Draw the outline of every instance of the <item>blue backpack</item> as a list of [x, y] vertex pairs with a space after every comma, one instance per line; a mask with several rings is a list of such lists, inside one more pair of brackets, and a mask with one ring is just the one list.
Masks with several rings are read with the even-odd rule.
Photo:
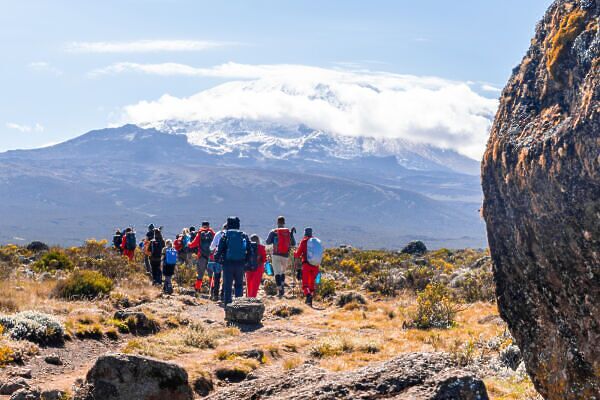
[[246, 252], [247, 244], [246, 240], [245, 235], [242, 231], [238, 230], [227, 230], [225, 234], [226, 242], [227, 247], [225, 255], [225, 261], [229, 261], [240, 262], [246, 260]]
[[256, 271], [258, 268], [258, 243], [252, 242], [250, 242], [248, 246], [248, 258], [247, 262], [245, 266], [245, 271], [249, 271], [250, 272]]
[[165, 252], [165, 263], [171, 265], [176, 265], [177, 263], [177, 259], [178, 253], [176, 249], [174, 248], [167, 248]]

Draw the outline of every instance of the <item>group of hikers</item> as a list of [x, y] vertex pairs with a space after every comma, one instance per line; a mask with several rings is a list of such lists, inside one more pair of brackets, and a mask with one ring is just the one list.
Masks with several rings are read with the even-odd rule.
[[194, 289], [199, 292], [202, 288], [204, 276], [208, 274], [210, 281], [210, 298], [214, 301], [222, 301], [226, 305], [232, 302], [232, 298], [244, 296], [244, 286], [248, 297], [256, 297], [265, 272], [274, 276], [278, 296], [283, 297], [285, 293], [286, 275], [289, 269], [291, 256], [293, 262], [299, 258], [302, 267], [297, 272], [297, 278], [302, 281], [302, 288], [306, 304], [312, 305], [316, 282], [323, 253], [323, 248], [319, 239], [313, 236], [313, 229], [308, 227], [304, 229], [304, 235], [298, 246], [295, 238], [296, 228], [286, 228], [285, 216], [278, 216], [275, 228], [270, 231], [264, 245], [257, 234], [248, 235], [241, 230], [239, 217], [229, 217], [218, 232], [213, 231], [208, 221], [204, 221], [198, 230], [194, 227], [186, 228], [172, 240], [163, 238], [162, 228], [150, 224], [143, 241], [137, 244], [135, 229], [128, 227], [122, 231], [117, 230], [113, 238], [113, 247], [130, 260], [134, 260], [136, 249], [140, 249], [143, 254], [144, 264], [147, 272], [152, 278], [153, 285], [162, 285], [164, 293], [171, 294], [173, 290], [172, 281], [177, 265], [196, 265], [196, 278]]

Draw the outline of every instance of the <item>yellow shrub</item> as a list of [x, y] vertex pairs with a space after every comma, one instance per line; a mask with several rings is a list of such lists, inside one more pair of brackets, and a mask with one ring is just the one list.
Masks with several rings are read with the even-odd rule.
[[357, 275], [361, 273], [361, 269], [359, 264], [355, 261], [351, 259], [345, 259], [340, 262], [339, 266], [339, 270], [346, 273], [353, 274]]

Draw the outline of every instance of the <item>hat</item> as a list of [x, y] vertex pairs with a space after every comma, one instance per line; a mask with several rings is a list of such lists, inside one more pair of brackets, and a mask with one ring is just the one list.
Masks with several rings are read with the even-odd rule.
[[310, 227], [306, 227], [304, 230], [304, 236], [307, 237], [312, 237], [313, 235], [313, 229]]
[[148, 231], [153, 231], [155, 227], [154, 224], [150, 223], [152, 224], [149, 224], [148, 229]]
[[207, 221], [203, 221], [202, 223], [202, 227], [209, 227], [210, 225], [211, 224]]

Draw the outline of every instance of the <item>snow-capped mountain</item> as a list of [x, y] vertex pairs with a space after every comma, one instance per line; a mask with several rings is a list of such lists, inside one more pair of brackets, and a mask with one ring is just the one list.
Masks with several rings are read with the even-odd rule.
[[222, 156], [231, 156], [261, 160], [287, 160], [296, 159], [319, 164], [337, 160], [350, 160], [368, 157], [394, 157], [399, 166], [416, 171], [452, 171], [472, 175], [479, 175], [479, 163], [452, 150], [443, 149], [429, 145], [416, 143], [400, 138], [380, 138], [365, 136], [344, 136], [313, 129], [302, 124], [288, 125], [271, 122], [244, 120], [228, 118], [211, 122], [197, 121], [187, 122], [171, 120], [142, 124], [143, 127], [152, 128], [165, 132], [186, 135], [189, 143], [202, 149], [210, 154]]

